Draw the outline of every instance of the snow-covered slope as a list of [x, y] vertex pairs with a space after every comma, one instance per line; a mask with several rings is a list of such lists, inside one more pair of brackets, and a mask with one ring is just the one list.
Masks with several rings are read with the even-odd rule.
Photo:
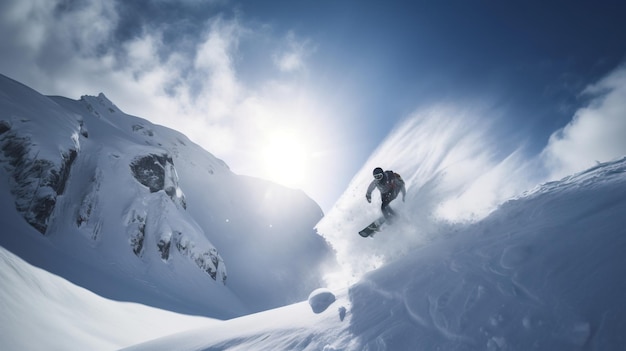
[[322, 215], [319, 206], [302, 192], [257, 179], [233, 174], [225, 164], [178, 132], [123, 113], [103, 95], [82, 97], [79, 102], [61, 97], [47, 97], [0, 75], [0, 186], [2, 190], [3, 214], [0, 224], [3, 228], [0, 244], [27, 261], [108, 298], [143, 303], [180, 312], [226, 318], [283, 305], [305, 298], [311, 289], [318, 287], [327, 261], [332, 262], [332, 253], [325, 240], [312, 229]]
[[[321, 313], [316, 314], [311, 307], [319, 307], [313, 295], [311, 306], [305, 302], [270, 311], [223, 322], [219, 325], [159, 339], [130, 348], [136, 350], [490, 350], [626, 350], [626, 308], [623, 295], [626, 270], [626, 158], [605, 164], [561, 180], [545, 184], [504, 204], [481, 221], [467, 226], [460, 226], [405, 256], [368, 274], [348, 289], [335, 292], [336, 300]], [[373, 240], [384, 240], [382, 233]]]
[[0, 324], [0, 338], [3, 350], [112, 350], [132, 344], [195, 328], [217, 325], [217, 320], [200, 317], [193, 317], [156, 309], [133, 303], [122, 303], [102, 298], [59, 277], [30, 265], [5, 249], [0, 247], [0, 299], [1, 303]]

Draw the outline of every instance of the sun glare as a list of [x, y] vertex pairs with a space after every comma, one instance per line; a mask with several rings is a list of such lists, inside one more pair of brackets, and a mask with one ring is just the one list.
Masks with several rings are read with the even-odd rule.
[[270, 179], [283, 185], [291, 187], [301, 187], [307, 176], [307, 152], [303, 141], [298, 138], [295, 134], [288, 131], [280, 131], [275, 133], [271, 136], [262, 153], [263, 157], [265, 172]]

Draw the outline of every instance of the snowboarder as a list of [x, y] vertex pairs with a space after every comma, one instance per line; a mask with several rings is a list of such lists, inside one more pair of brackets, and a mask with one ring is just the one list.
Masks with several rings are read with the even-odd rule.
[[371, 194], [375, 187], [380, 191], [382, 203], [381, 208], [383, 214], [386, 221], [390, 221], [393, 216], [395, 216], [395, 212], [390, 208], [389, 204], [398, 196], [401, 191], [402, 195], [402, 201], [405, 202], [406, 191], [405, 184], [400, 175], [390, 170], [384, 171], [381, 167], [376, 167], [373, 171], [374, 180], [370, 184], [366, 193], [366, 198], [369, 204], [371, 201]]

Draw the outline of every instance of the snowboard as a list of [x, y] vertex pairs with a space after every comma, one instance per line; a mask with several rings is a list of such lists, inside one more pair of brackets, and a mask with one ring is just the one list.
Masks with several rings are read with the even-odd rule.
[[363, 230], [359, 231], [359, 235], [363, 237], [369, 237], [380, 230], [381, 225], [385, 223], [385, 219], [386, 220], [384, 216], [382, 216], [363, 229]]

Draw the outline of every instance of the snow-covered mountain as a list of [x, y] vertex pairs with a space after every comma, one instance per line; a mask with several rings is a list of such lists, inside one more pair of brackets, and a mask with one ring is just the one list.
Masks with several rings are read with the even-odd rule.
[[225, 164], [178, 132], [123, 113], [103, 95], [83, 97], [77, 101], [61, 97], [46, 97], [4, 76], [0, 76], [0, 184], [3, 207], [1, 245], [31, 263], [108, 298], [141, 303], [185, 313], [227, 318], [284, 305], [305, 298], [311, 290], [319, 286], [327, 264], [333, 264], [333, 254], [328, 244], [313, 228], [322, 215], [320, 207], [302, 192], [258, 179], [233, 174]]

